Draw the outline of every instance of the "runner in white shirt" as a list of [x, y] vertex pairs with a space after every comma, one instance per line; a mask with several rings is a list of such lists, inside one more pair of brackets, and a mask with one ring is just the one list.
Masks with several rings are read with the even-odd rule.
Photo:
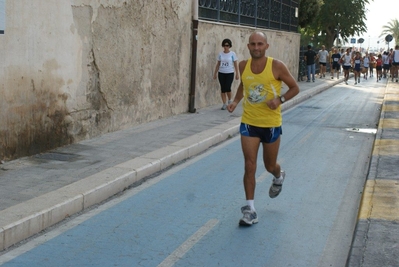
[[347, 47], [346, 52], [341, 58], [341, 62], [343, 62], [344, 75], [345, 79], [345, 83], [348, 85], [349, 73], [350, 69], [352, 66], [352, 58], [350, 52], [350, 48], [348, 48]]
[[318, 53], [317, 59], [319, 60], [320, 68], [320, 78], [325, 77], [327, 61], [328, 61], [329, 54], [327, 50], [325, 50], [325, 46], [323, 45], [322, 44], [322, 48]]
[[368, 75], [370, 64], [370, 57], [368, 53], [369, 52], [366, 52], [364, 57], [363, 60], [363, 67], [362, 72], [364, 75], [364, 77], [363, 78], [367, 80], [368, 79]]
[[389, 67], [389, 55], [387, 51], [385, 51], [382, 56], [383, 66], [383, 78], [387, 78], [387, 74], [388, 74], [390, 68]]

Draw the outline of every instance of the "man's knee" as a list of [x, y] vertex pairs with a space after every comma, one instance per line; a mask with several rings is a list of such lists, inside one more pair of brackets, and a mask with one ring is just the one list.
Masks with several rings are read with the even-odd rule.
[[245, 172], [248, 173], [255, 173], [257, 165], [256, 166], [256, 162], [250, 161], [246, 161], [245, 164]]
[[278, 166], [277, 162], [276, 164], [266, 164], [265, 167], [267, 171], [268, 172], [274, 174], [272, 173], [276, 173], [276, 171], [278, 171], [279, 166]]

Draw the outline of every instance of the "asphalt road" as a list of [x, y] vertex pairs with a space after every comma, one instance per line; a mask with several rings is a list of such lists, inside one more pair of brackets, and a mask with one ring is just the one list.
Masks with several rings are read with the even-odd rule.
[[260, 157], [258, 163], [256, 198], [255, 203], [260, 223], [250, 227], [239, 227], [238, 222], [241, 216], [240, 207], [245, 204], [242, 185], [243, 161], [238, 136], [200, 155], [149, 179], [140, 185], [96, 208], [59, 225], [0, 257], [3, 266], [234, 266], [345, 266], [358, 213], [358, 208], [362, 190], [367, 174], [384, 86], [373, 81], [361, 82], [358, 86], [340, 84], [284, 112], [283, 133], [279, 160], [287, 175], [281, 195], [273, 200], [267, 196], [272, 177], [264, 171]]

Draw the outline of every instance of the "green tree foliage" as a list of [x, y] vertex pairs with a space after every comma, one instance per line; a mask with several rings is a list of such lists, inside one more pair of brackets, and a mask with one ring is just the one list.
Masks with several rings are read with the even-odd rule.
[[385, 36], [389, 34], [392, 35], [395, 40], [396, 44], [399, 44], [399, 23], [398, 19], [392, 19], [388, 24], [383, 26], [383, 30], [380, 36], [380, 37]]
[[369, 2], [369, 0], [324, 0], [324, 4], [322, 5], [319, 13], [311, 24], [304, 29], [304, 33], [312, 36], [323, 44], [328, 48], [333, 46], [335, 38], [337, 37], [337, 28], [339, 28], [340, 37], [345, 40], [354, 35], [360, 35], [368, 30], [367, 29], [365, 24], [366, 14], [366, 6]]
[[299, 5], [298, 16], [299, 23], [298, 23], [301, 28], [304, 28], [312, 23], [319, 13], [320, 12], [320, 8], [323, 4], [323, 0], [301, 0]]

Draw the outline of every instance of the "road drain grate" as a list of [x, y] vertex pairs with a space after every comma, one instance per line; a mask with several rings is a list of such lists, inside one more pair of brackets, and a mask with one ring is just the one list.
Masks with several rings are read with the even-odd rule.
[[346, 128], [347, 131], [353, 132], [364, 133], [375, 134], [377, 133], [377, 129], [367, 128]]

